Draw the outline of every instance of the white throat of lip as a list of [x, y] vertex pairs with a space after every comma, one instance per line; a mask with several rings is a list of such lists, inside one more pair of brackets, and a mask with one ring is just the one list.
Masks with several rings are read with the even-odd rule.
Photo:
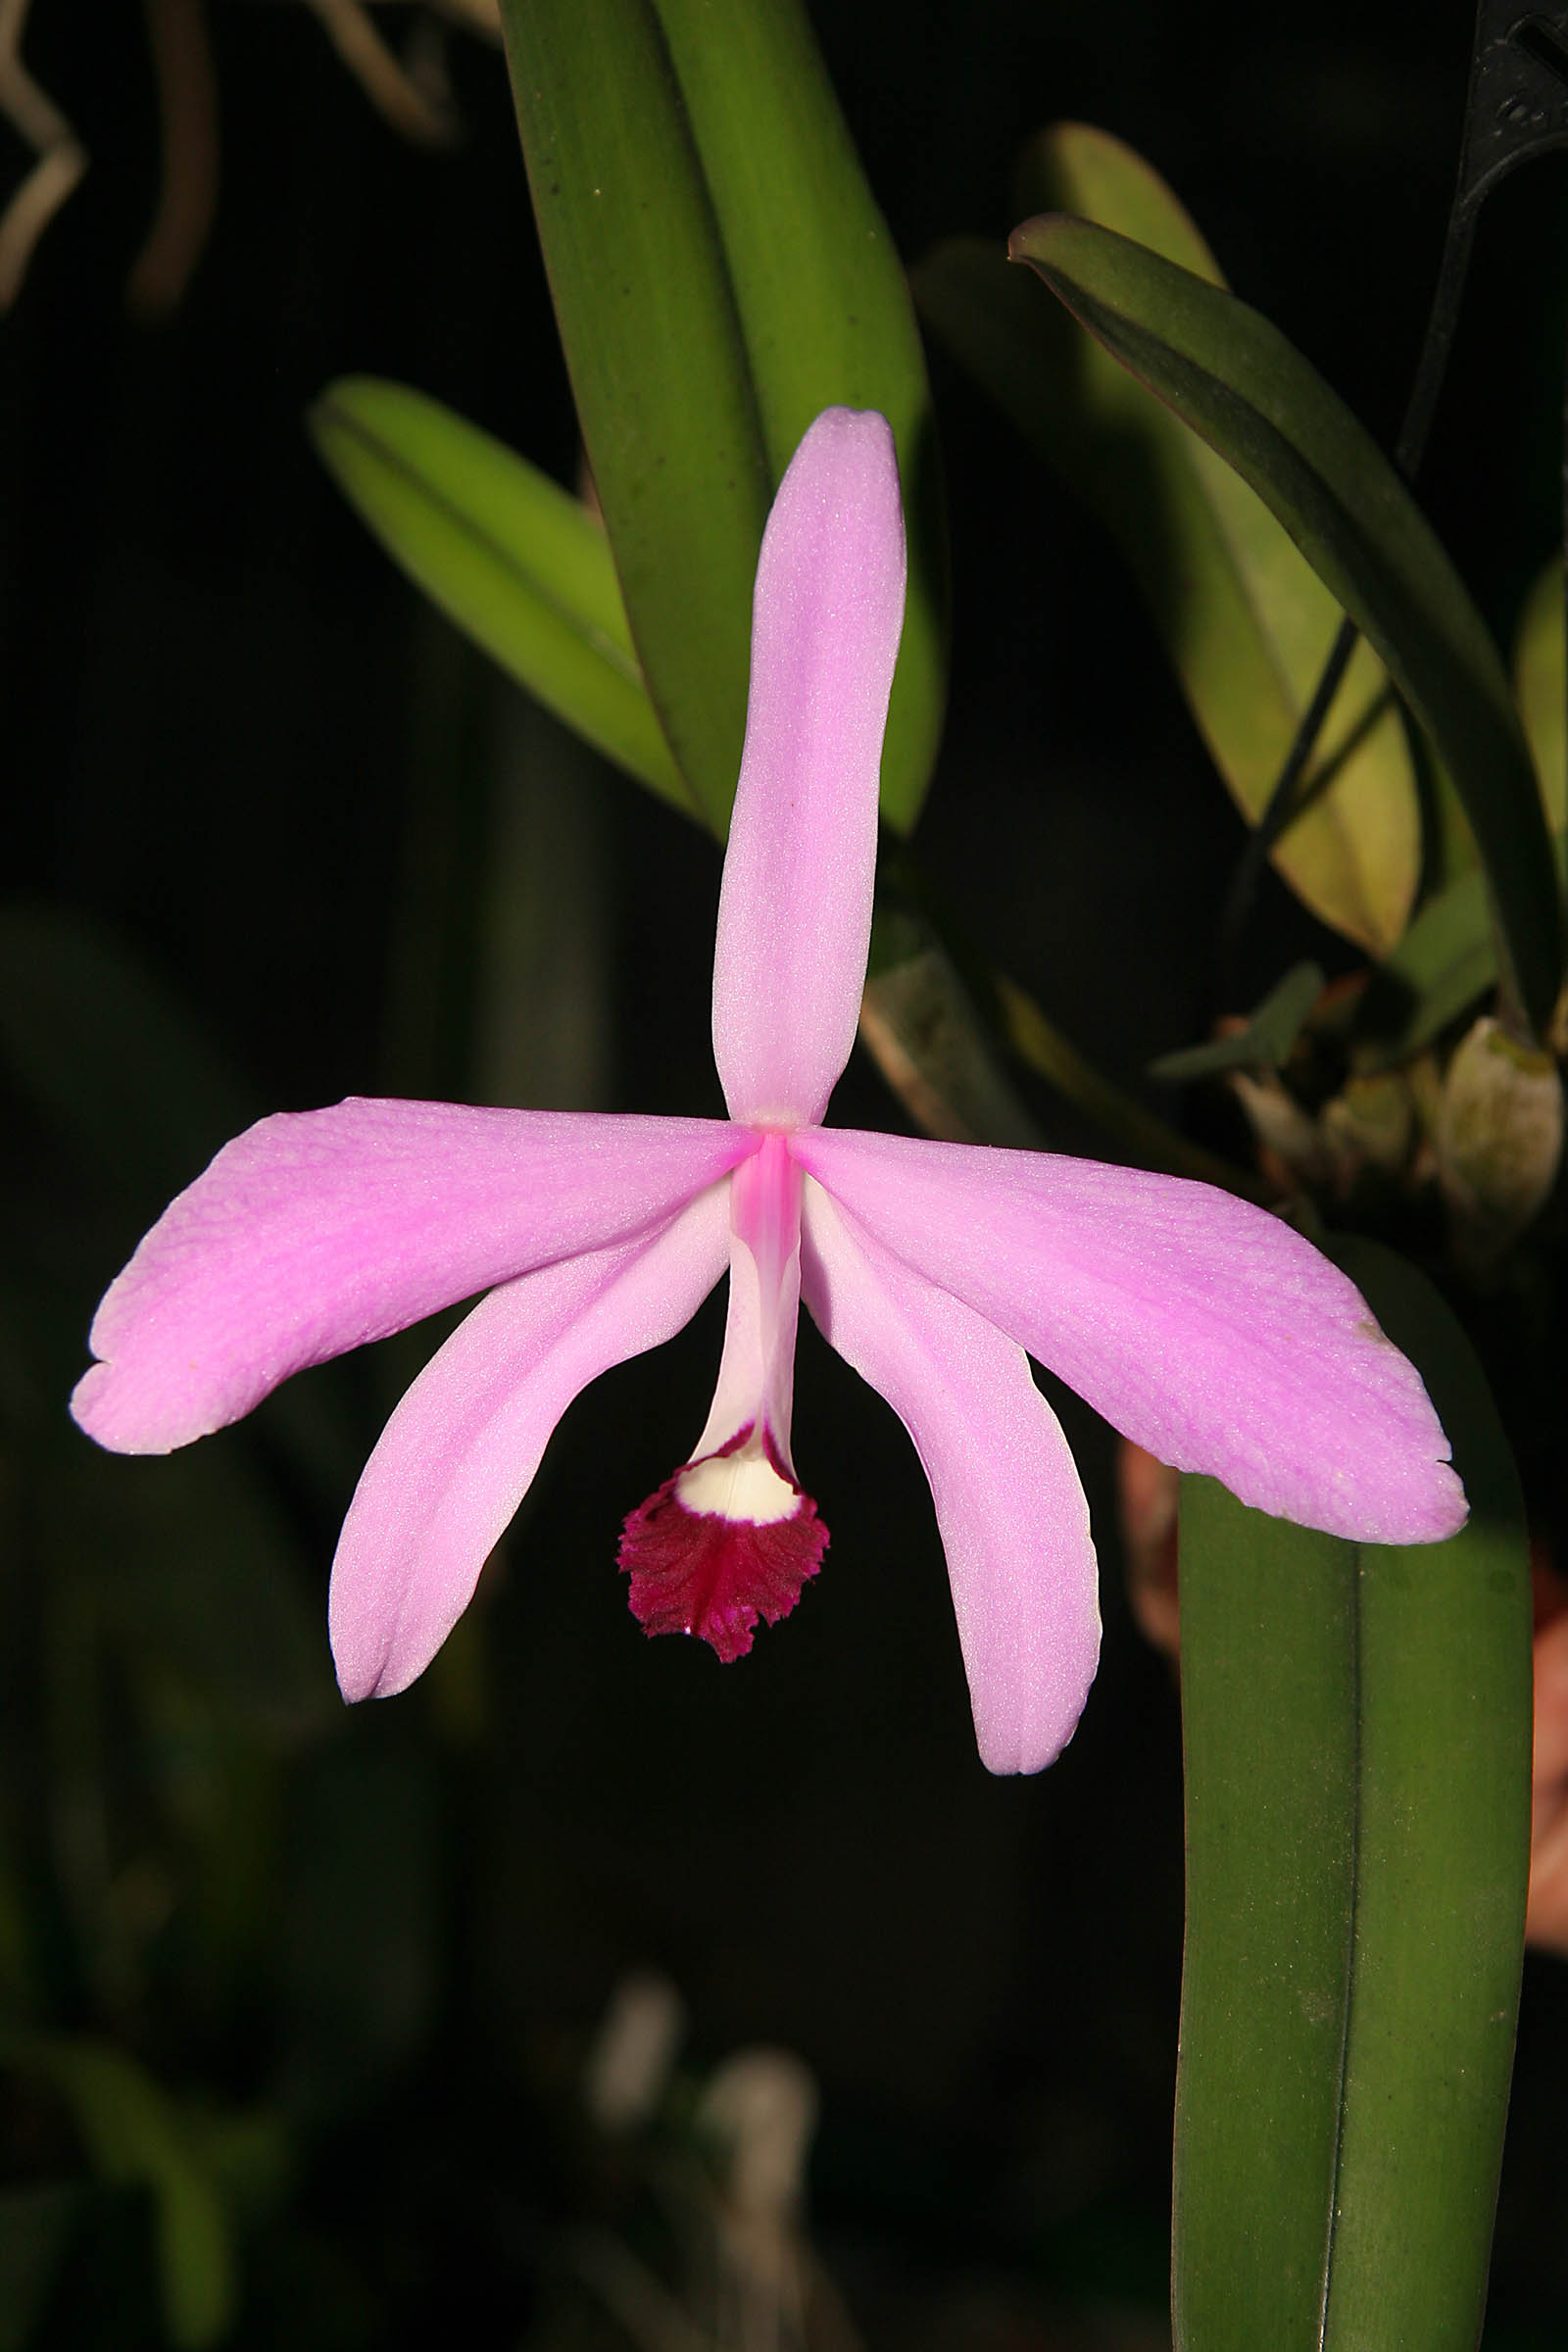
[[792, 1518], [800, 1507], [801, 1497], [793, 1485], [776, 1471], [764, 1454], [739, 1449], [732, 1454], [710, 1456], [692, 1465], [675, 1480], [675, 1497], [682, 1506], [693, 1514], [717, 1516], [754, 1525], [773, 1525]]

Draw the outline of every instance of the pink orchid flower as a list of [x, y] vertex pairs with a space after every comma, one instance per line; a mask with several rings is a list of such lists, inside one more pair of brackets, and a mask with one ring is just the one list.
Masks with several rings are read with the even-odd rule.
[[1031, 1377], [1030, 1354], [1063, 1378], [1115, 1428], [1167, 1463], [1216, 1476], [1251, 1505], [1353, 1539], [1404, 1544], [1451, 1534], [1467, 1507], [1423, 1384], [1342, 1273], [1277, 1218], [1204, 1185], [1064, 1157], [830, 1129], [820, 1123], [855, 1038], [869, 943], [880, 753], [905, 600], [904, 536], [893, 436], [880, 415], [831, 409], [806, 434], [776, 497], [758, 564], [748, 728], [719, 901], [711, 1025], [729, 1120], [537, 1112], [370, 1100], [265, 1119], [229, 1145], [162, 1216], [101, 1303], [73, 1411], [91, 1437], [122, 1452], [163, 1452], [235, 1420], [290, 1374], [488, 1289], [393, 1412], [354, 1494], [333, 1566], [329, 1627], [345, 1697], [398, 1692], [424, 1669], [464, 1609], [568, 1403], [595, 1375], [677, 1333], [729, 1267], [728, 1320], [715, 1394], [692, 1458], [627, 1519], [619, 1555], [644, 1628], [701, 1634], [726, 1661], [794, 1606], [828, 1539], [790, 1451], [798, 1303], [906, 1423], [934, 1494], [983, 1760], [995, 1772], [1039, 1770], [1070, 1738], [1098, 1662], [1097, 1570], [1084, 1493], [1058, 1424]]

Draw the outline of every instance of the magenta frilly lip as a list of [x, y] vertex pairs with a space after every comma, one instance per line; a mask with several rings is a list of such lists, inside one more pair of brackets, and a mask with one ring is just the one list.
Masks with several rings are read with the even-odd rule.
[[[814, 1503], [783, 1467], [771, 1443], [748, 1426], [714, 1455], [684, 1465], [627, 1518], [619, 1546], [619, 1567], [630, 1576], [629, 1606], [647, 1634], [683, 1633], [704, 1639], [726, 1664], [748, 1653], [759, 1619], [774, 1625], [795, 1607], [806, 1581], [816, 1573], [830, 1537]], [[700, 1475], [729, 1464], [736, 1469], [732, 1480], [711, 1479], [697, 1487]], [[697, 1497], [723, 1499], [728, 1507], [693, 1508]]]

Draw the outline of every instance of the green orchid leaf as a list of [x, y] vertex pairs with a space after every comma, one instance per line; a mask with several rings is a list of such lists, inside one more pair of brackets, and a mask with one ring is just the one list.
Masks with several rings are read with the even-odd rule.
[[653, 0], [506, 0], [502, 21], [534, 209], [585, 443], [644, 679], [677, 768], [705, 821], [722, 836], [739, 764], [746, 706], [751, 583], [772, 486], [743, 337], [712, 203]]
[[1513, 659], [1515, 692], [1534, 759], [1548, 825], [1559, 841], [1568, 827], [1568, 652], [1565, 648], [1564, 571], [1561, 558], [1554, 558], [1537, 578], [1526, 601], [1515, 637]]
[[836, 402], [881, 409], [895, 425], [910, 531], [910, 596], [883, 773], [883, 813], [898, 830], [912, 824], [929, 779], [944, 694], [944, 588], [929, 400], [911, 306], [892, 242], [869, 194], [798, 0], [503, 0], [503, 23], [534, 204], [582, 427], [642, 672], [675, 762], [704, 817], [722, 835], [738, 772], [748, 678], [752, 583], [764, 516], [785, 465], [811, 416]]
[[1481, 861], [1473, 830], [1451, 778], [1442, 763], [1433, 758], [1430, 745], [1406, 715], [1416, 757], [1424, 771], [1425, 797], [1425, 848], [1422, 887], [1433, 894], [1468, 873], [1479, 871]]
[[[1357, 1020], [1357, 1060], [1363, 1068], [1387, 1067], [1419, 1052], [1496, 985], [1498, 960], [1482, 873], [1460, 856], [1457, 875], [1428, 899], [1373, 979]], [[1564, 869], [1568, 792], [1568, 680], [1565, 675], [1562, 565], [1555, 558], [1538, 578], [1527, 599], [1515, 638], [1513, 663], [1515, 693], [1531, 749], [1559, 871]]]
[[170, 2340], [183, 2352], [200, 2352], [224, 2334], [233, 2316], [237, 2285], [231, 2229], [221, 2197], [199, 2161], [175, 2104], [142, 2066], [110, 2044], [82, 2037], [16, 2036], [0, 2038], [0, 2062], [47, 2078], [70, 2110], [99, 2175], [114, 2184], [143, 2187], [151, 2194], [165, 2321]]
[[1302, 2352], [1319, 2342], [1307, 2307], [1320, 2308], [1334, 2178], [1339, 2072], [1347, 2018], [1347, 1940], [1352, 1923], [1354, 1786], [1354, 1550], [1334, 1539], [1249, 1511], [1212, 1481], [1182, 1479], [1180, 1593], [1187, 1838], [1187, 1894], [1173, 2193], [1173, 2339], [1182, 2352]]
[[[942, 244], [914, 272], [915, 293], [928, 321], [1075, 496], [1084, 497], [1113, 536], [1139, 586], [1215, 764], [1244, 816], [1255, 822], [1267, 804], [1341, 621], [1338, 603], [1254, 491], [1140, 382], [1061, 314], [1043, 307], [995, 244], [960, 238]], [[1373, 955], [1387, 952], [1405, 927], [1421, 858], [1419, 808], [1409, 752], [1381, 662], [1364, 644], [1339, 692], [1305, 779], [1300, 812], [1270, 853], [1277, 869], [1315, 914]], [[1020, 209], [1072, 211], [1134, 239], [1216, 285], [1224, 283], [1211, 252], [1170, 189], [1134, 151], [1102, 131], [1072, 122], [1048, 129], [1026, 151], [1020, 175]]]
[[311, 436], [328, 471], [384, 547], [424, 592], [512, 676], [615, 763], [689, 815], [697, 812], [654, 715], [632, 645], [612, 555], [603, 530], [584, 507], [540, 470], [434, 400], [402, 385], [371, 377], [347, 377], [328, 386], [310, 412]]
[[864, 175], [803, 7], [788, 0], [658, 0], [658, 8], [718, 222], [774, 485], [813, 417], [829, 404], [880, 410], [889, 419], [898, 444], [908, 540], [908, 587], [882, 765], [881, 813], [895, 833], [911, 830], [931, 779], [945, 705], [948, 622], [945, 532], [930, 395], [917, 321], [905, 272]]
[[1562, 971], [1562, 930], [1556, 875], [1531, 761], [1494, 645], [1440, 543], [1391, 465], [1339, 398], [1266, 319], [1222, 290], [1137, 244], [1084, 220], [1049, 215], [1015, 230], [1010, 251], [1033, 268], [1113, 357], [1154, 392], [1258, 492], [1381, 657], [1449, 772], [1470, 819], [1489, 881], [1502, 982], [1517, 1013], [1541, 1027], [1554, 1003]]
[[1013, 202], [1022, 216], [1069, 209], [1140, 243], [1218, 285], [1225, 281], [1205, 237], [1166, 181], [1136, 150], [1112, 134], [1091, 124], [1067, 121], [1048, 126], [1026, 144], [1018, 159], [1013, 181]]
[[1293, 966], [1259, 1005], [1244, 1028], [1232, 1036], [1162, 1055], [1149, 1067], [1151, 1076], [1179, 1083], [1238, 1068], [1282, 1068], [1325, 985], [1321, 967], [1309, 961]]
[[1496, 983], [1496, 954], [1484, 878], [1477, 868], [1463, 873], [1426, 903], [1396, 949], [1375, 974], [1356, 1019], [1356, 1060], [1362, 1068], [1390, 1067], [1420, 1052]]
[[1445, 1544], [1403, 1547], [1350, 1544], [1249, 1510], [1211, 1481], [1184, 1479], [1181, 1523], [1181, 1638], [1188, 1841], [1188, 1908], [1175, 2152], [1174, 2314], [1177, 2352], [1473, 2352], [1482, 2320], [1517, 2008], [1529, 1850], [1532, 1681], [1530, 1570], [1522, 1504], [1506, 1441], [1465, 1335], [1424, 1279], [1387, 1250], [1357, 1243], [1339, 1253], [1392, 1339], [1417, 1361], [1448, 1433], [1472, 1507], [1468, 1525]]

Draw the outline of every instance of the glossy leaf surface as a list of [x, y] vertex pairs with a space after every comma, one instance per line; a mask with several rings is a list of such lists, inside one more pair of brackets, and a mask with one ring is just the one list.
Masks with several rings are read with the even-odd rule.
[[529, 463], [439, 403], [402, 384], [354, 376], [331, 384], [310, 412], [314, 444], [339, 486], [395, 561], [444, 612], [538, 699], [618, 765], [688, 813], [697, 812], [654, 716], [631, 641], [613, 562], [603, 530], [583, 506]]
[[[929, 321], [1074, 494], [1085, 498], [1112, 534], [1140, 588], [1215, 764], [1243, 814], [1255, 821], [1267, 803], [1341, 620], [1338, 604], [1257, 494], [1155, 396], [1065, 318], [1040, 305], [995, 244], [958, 238], [942, 244], [915, 271], [916, 295]], [[1420, 862], [1420, 823], [1410, 759], [1380, 661], [1363, 644], [1338, 696], [1305, 780], [1306, 806], [1271, 853], [1277, 868], [1313, 912], [1374, 955], [1394, 945], [1409, 913]], [[1020, 210], [1057, 209], [1089, 217], [1218, 285], [1221, 271], [1198, 229], [1162, 179], [1123, 142], [1084, 124], [1051, 127], [1027, 149], [1020, 176]]]
[[928, 780], [943, 698], [943, 593], [924, 368], [899, 261], [867, 189], [797, 0], [701, 6], [670, 0], [503, 0], [503, 24], [534, 204], [577, 406], [644, 679], [677, 766], [706, 820], [724, 832], [744, 728], [753, 572], [771, 494], [806, 422], [833, 403], [877, 407], [894, 421], [912, 526], [910, 607], [883, 773], [883, 813], [895, 827], [912, 823]]
[[1389, 1252], [1358, 1243], [1341, 1254], [1391, 1337], [1417, 1360], [1448, 1431], [1472, 1505], [1470, 1523], [1446, 1544], [1412, 1547], [1355, 1546], [1250, 1512], [1210, 1481], [1182, 1482], [1181, 1628], [1188, 1823], [1188, 1918], [1177, 2104], [1174, 2267], [1175, 2342], [1183, 2351], [1472, 2352], [1480, 2329], [1513, 2046], [1529, 1852], [1531, 1706], [1530, 1578], [1523, 1513], [1511, 1458], [1483, 1378], [1459, 1327], [1424, 1279]]
[[1029, 263], [1115, 359], [1153, 390], [1261, 494], [1343, 607], [1373, 643], [1453, 778], [1476, 837], [1491, 890], [1503, 982], [1519, 1010], [1539, 1027], [1548, 1015], [1561, 977], [1562, 940], [1556, 877], [1532, 766], [1497, 651], [1444, 550], [1392, 466], [1344, 404], [1267, 320], [1221, 290], [1140, 246], [1083, 220], [1049, 215], [1015, 230], [1010, 250]]

